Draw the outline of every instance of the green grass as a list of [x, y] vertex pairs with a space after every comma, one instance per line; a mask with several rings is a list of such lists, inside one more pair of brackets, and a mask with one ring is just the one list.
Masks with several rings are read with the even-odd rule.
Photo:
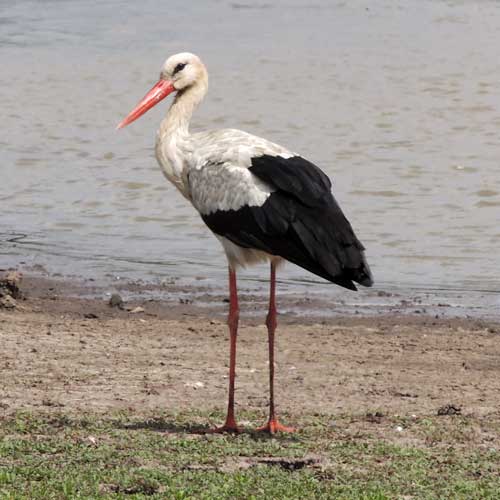
[[[214, 422], [223, 420], [219, 413], [186, 412], [181, 414], [164, 414], [142, 419], [128, 413], [109, 416], [20, 413], [0, 420], [0, 499], [89, 499], [93, 498], [148, 499], [333, 499], [383, 500], [388, 499], [500, 499], [500, 455], [497, 447], [500, 425], [497, 417], [478, 419], [463, 416], [408, 419], [393, 417], [374, 422], [364, 416], [344, 415], [333, 419], [327, 415], [305, 415], [293, 423], [303, 428], [297, 435], [271, 437], [247, 433], [235, 436], [193, 434], [193, 428], [209, 421]], [[264, 415], [243, 412], [239, 417], [259, 423]]]

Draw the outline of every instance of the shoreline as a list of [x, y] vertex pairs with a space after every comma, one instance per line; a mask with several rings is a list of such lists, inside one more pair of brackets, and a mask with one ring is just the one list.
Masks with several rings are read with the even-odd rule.
[[[310, 286], [277, 279], [278, 311], [280, 318], [288, 323], [309, 323], [319, 321], [334, 321], [340, 318], [378, 318], [405, 317], [410, 322], [419, 317], [435, 320], [456, 320], [500, 323], [500, 292], [440, 289], [404, 289], [396, 287], [359, 288], [358, 292], [351, 292], [335, 285], [311, 282]], [[147, 307], [149, 313], [159, 317], [172, 319], [182, 315], [220, 318], [225, 316], [227, 308], [227, 290], [219, 284], [195, 277], [191, 280], [182, 280], [170, 278], [153, 281], [135, 280], [119, 276], [106, 276], [97, 278], [48, 273], [42, 265], [0, 269], [0, 278], [9, 271], [15, 270], [23, 276], [20, 285], [23, 296], [32, 304], [36, 302], [48, 311], [69, 310], [82, 312], [85, 307], [109, 314], [108, 301], [113, 294], [119, 294], [126, 307]], [[267, 283], [263, 282], [261, 288], [250, 287], [244, 282], [239, 283], [240, 306], [242, 315], [252, 321], [265, 316], [267, 307]]]

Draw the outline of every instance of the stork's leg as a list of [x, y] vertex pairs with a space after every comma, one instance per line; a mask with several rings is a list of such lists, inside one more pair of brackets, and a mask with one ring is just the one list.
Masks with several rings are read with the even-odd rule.
[[269, 308], [266, 321], [268, 332], [269, 356], [269, 371], [270, 393], [270, 410], [268, 423], [264, 426], [257, 429], [259, 431], [266, 431], [272, 434], [279, 431], [282, 432], [294, 432], [294, 428], [285, 426], [279, 423], [275, 415], [274, 396], [274, 340], [277, 323], [276, 314], [275, 288], [276, 282], [276, 266], [274, 262], [271, 262], [270, 281], [270, 289]]
[[237, 332], [239, 319], [239, 308], [237, 292], [236, 272], [229, 266], [229, 278], [230, 300], [228, 322], [230, 337], [230, 355], [229, 378], [229, 394], [227, 415], [225, 424], [222, 427], [211, 430], [210, 432], [239, 432], [240, 430], [236, 424], [234, 412], [234, 399], [235, 377], [236, 349]]

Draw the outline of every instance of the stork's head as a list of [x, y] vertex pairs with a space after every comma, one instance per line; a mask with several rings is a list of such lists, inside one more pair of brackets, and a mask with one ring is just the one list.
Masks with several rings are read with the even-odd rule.
[[182, 90], [198, 83], [204, 83], [207, 79], [207, 73], [205, 67], [199, 58], [199, 57], [191, 53], [186, 52], [173, 55], [166, 60], [161, 70], [160, 79], [171, 82], [176, 90]]
[[204, 95], [208, 84], [208, 77], [206, 69], [199, 57], [191, 53], [186, 52], [173, 55], [166, 60], [162, 67], [159, 80], [143, 98], [124, 120], [118, 124], [117, 129], [122, 128], [133, 122], [163, 99], [173, 92], [178, 91], [182, 92], [192, 88], [200, 88]]

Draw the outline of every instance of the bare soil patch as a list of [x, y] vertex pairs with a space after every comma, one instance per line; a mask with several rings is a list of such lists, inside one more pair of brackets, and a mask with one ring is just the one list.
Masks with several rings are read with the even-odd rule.
[[[227, 330], [221, 313], [225, 304], [202, 310], [188, 304], [156, 303], [137, 313], [110, 307], [106, 300], [65, 297], [46, 288], [44, 293], [27, 290], [28, 300], [23, 301], [13, 310], [0, 310], [0, 411], [10, 413], [23, 409], [105, 412], [124, 409], [141, 414], [155, 409], [224, 408], [226, 403], [228, 352]], [[308, 323], [291, 315], [282, 315], [277, 337], [277, 394], [280, 408], [293, 415], [308, 412], [367, 415], [368, 422], [382, 421], [385, 415], [436, 415], [441, 408], [460, 408], [459, 414], [482, 416], [497, 411], [500, 406], [500, 327], [497, 323], [463, 319], [438, 319], [422, 315], [411, 316], [341, 317]], [[242, 315], [239, 335], [237, 359], [237, 404], [241, 409], [266, 409], [268, 398], [267, 334], [262, 318]]]

